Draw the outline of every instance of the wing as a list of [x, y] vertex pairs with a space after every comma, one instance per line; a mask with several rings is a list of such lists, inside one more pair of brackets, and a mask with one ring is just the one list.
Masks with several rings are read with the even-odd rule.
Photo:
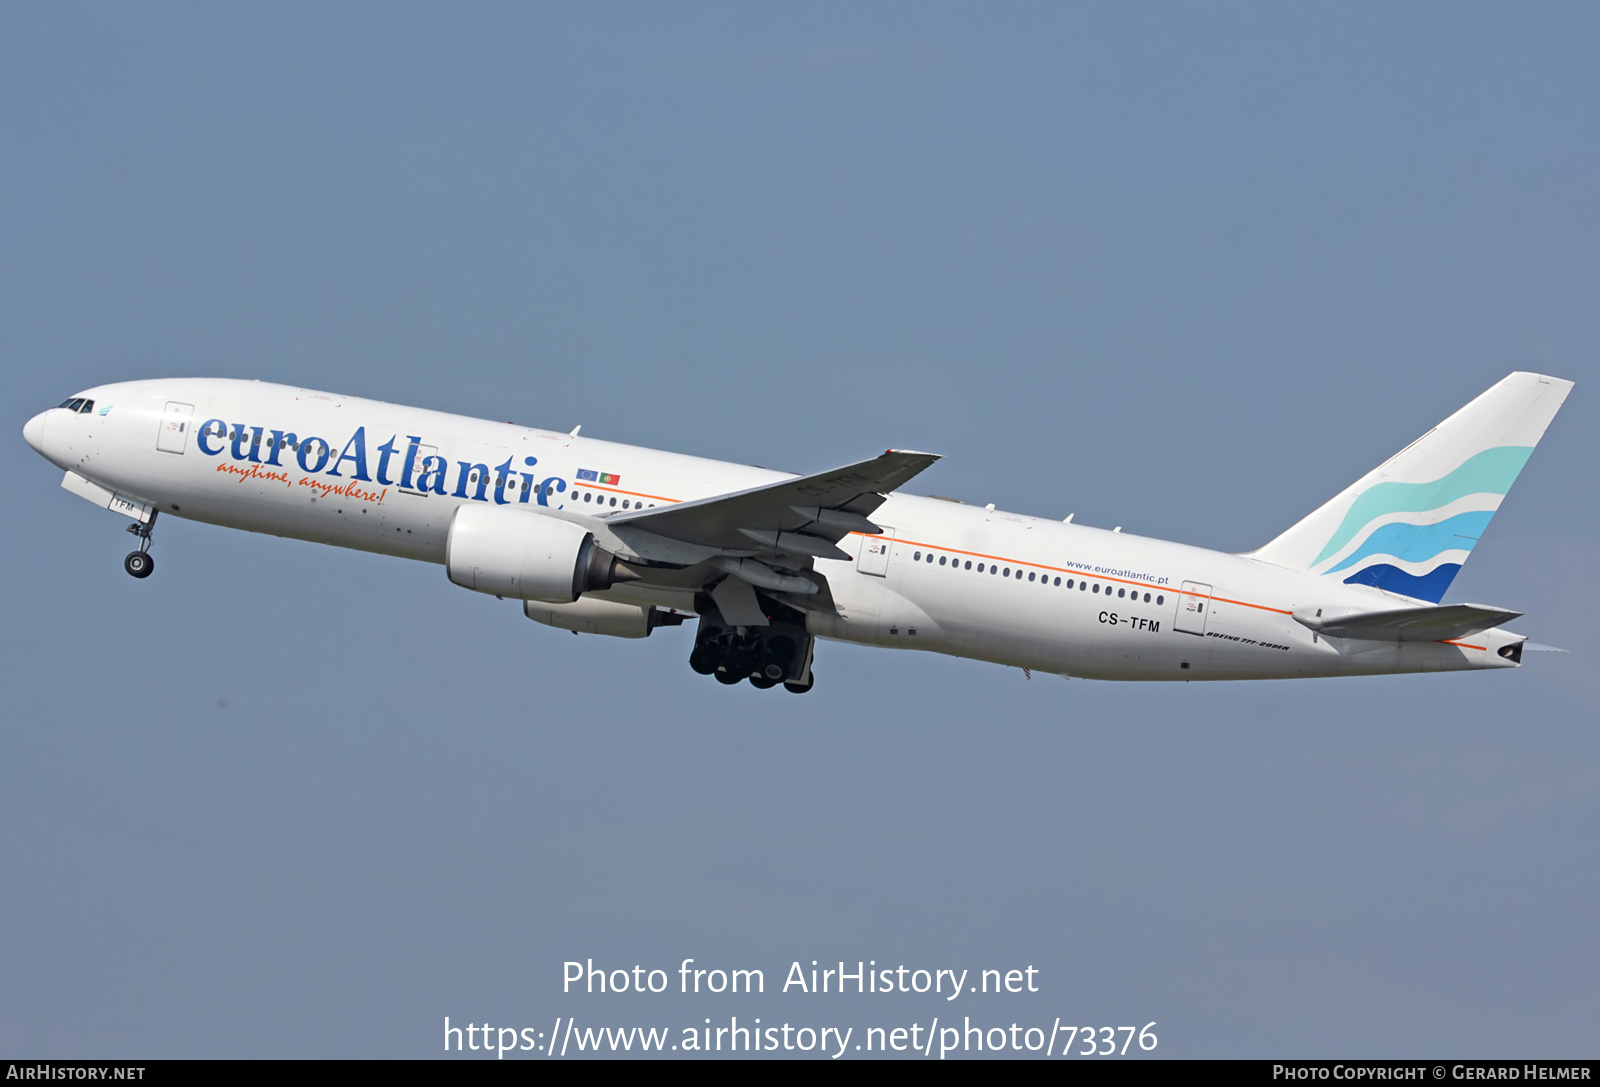
[[1459, 638], [1486, 630], [1520, 617], [1523, 613], [1474, 604], [1459, 604], [1372, 612], [1322, 621], [1295, 615], [1298, 621], [1325, 636], [1390, 641], [1439, 641]]
[[610, 529], [636, 528], [688, 544], [746, 555], [767, 552], [792, 556], [849, 558], [836, 543], [851, 531], [875, 533], [879, 530], [867, 517], [885, 501], [885, 496], [940, 459], [936, 454], [891, 450], [876, 458], [809, 476], [803, 476], [748, 490], [606, 518]]

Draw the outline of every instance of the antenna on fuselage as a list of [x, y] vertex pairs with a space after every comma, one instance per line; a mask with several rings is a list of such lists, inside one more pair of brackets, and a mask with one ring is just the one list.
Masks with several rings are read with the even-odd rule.
[[569, 437], [577, 437], [581, 428], [581, 424], [574, 427], [572, 431], [569, 433]]

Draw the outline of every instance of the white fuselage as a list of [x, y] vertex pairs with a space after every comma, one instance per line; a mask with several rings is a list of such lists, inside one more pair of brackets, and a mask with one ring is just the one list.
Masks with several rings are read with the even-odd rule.
[[[1080, 677], [1134, 680], [1245, 679], [1515, 667], [1495, 651], [1520, 638], [1497, 629], [1454, 642], [1350, 642], [1320, 638], [1293, 616], [1314, 608], [1329, 616], [1418, 605], [1418, 601], [1270, 565], [1252, 558], [947, 501], [895, 493], [871, 515], [884, 536], [850, 535], [840, 543], [857, 561], [817, 559], [814, 570], [826, 578], [837, 612], [811, 611], [807, 626], [820, 637], [881, 646], [920, 649]], [[791, 478], [787, 473], [280, 385], [225, 379], [176, 379], [109, 384], [79, 394], [96, 402], [88, 413], [54, 408], [29, 423], [28, 438], [47, 459], [136, 507], [219, 525], [443, 564], [452, 513], [464, 502], [519, 506], [598, 526], [614, 513], [724, 494]], [[644, 584], [615, 587], [607, 597], [690, 609], [692, 593]]]

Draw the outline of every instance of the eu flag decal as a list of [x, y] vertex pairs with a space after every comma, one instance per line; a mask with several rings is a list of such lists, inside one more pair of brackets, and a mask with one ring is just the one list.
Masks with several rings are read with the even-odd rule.
[[599, 482], [603, 484], [620, 485], [620, 476], [612, 474], [600, 473], [599, 478]]
[[576, 474], [578, 480], [583, 481], [596, 481], [598, 473], [595, 470], [579, 469]]

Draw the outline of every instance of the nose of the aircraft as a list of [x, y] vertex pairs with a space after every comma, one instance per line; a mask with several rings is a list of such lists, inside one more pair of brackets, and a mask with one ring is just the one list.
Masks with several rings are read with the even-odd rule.
[[23, 435], [28, 444], [37, 452], [43, 453], [43, 440], [47, 413], [41, 412], [30, 419], [23, 428]]

